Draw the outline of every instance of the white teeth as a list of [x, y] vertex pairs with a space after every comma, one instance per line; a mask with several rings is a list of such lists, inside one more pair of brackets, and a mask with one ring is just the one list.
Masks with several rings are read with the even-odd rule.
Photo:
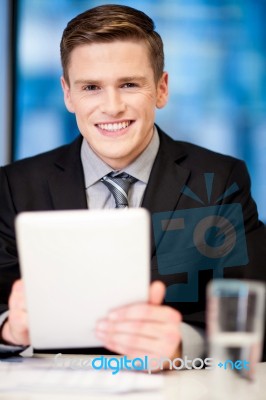
[[121, 122], [112, 124], [111, 123], [107, 124], [98, 124], [98, 125], [100, 128], [101, 129], [109, 131], [117, 131], [123, 129], [124, 129], [130, 125], [130, 121], [125, 121]]

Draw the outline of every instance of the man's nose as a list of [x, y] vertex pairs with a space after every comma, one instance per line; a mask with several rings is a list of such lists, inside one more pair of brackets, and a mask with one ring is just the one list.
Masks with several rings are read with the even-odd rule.
[[103, 97], [100, 107], [101, 112], [109, 115], [114, 117], [124, 112], [126, 108], [125, 104], [122, 98], [122, 96], [119, 92], [119, 90], [111, 89], [106, 91]]

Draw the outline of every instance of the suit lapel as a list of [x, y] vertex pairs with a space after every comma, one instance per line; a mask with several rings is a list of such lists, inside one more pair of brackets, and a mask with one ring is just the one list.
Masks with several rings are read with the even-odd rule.
[[176, 142], [166, 135], [157, 127], [160, 137], [160, 147], [152, 169], [149, 181], [145, 193], [142, 204], [142, 206], [148, 209], [151, 213], [158, 212], [175, 210], [180, 197], [182, 188], [188, 179], [190, 174], [190, 170], [186, 169], [179, 165], [180, 161], [187, 156], [181, 147], [177, 146]]
[[84, 176], [80, 156], [80, 148], [82, 140], [82, 137], [78, 137], [73, 143], [65, 147], [65, 151], [59, 157], [54, 164], [53, 172], [49, 178], [48, 183], [53, 204], [55, 210], [78, 209], [86, 209], [87, 205], [84, 181]]
[[[186, 157], [186, 153], [182, 150], [181, 146], [177, 147], [176, 142], [163, 133], [158, 129], [160, 136], [160, 146], [150, 177], [145, 193], [142, 204], [142, 207], [147, 208], [151, 214], [161, 212], [167, 212], [176, 210], [181, 193], [183, 187], [187, 181], [190, 175], [190, 170], [184, 168], [179, 165], [180, 161]], [[153, 235], [152, 236], [152, 254], [155, 254], [155, 245]]]

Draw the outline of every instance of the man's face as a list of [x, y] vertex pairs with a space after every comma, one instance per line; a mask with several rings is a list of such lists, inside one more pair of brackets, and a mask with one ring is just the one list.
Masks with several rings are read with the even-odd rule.
[[122, 169], [134, 160], [147, 146], [152, 138], [155, 113], [155, 108], [163, 108], [167, 101], [168, 91], [168, 76], [165, 72], [159, 81], [155, 83], [154, 75], [148, 55], [148, 51], [145, 42], [119, 41], [108, 43], [97, 43], [78, 46], [72, 51], [68, 68], [69, 84], [63, 78], [61, 79], [66, 107], [71, 112], [75, 113], [79, 130], [97, 155], [114, 169]]

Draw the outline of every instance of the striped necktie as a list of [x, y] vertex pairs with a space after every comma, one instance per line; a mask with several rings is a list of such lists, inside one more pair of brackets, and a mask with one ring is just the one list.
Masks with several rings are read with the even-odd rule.
[[138, 180], [137, 179], [124, 172], [121, 173], [117, 175], [116, 176], [114, 172], [112, 172], [102, 178], [101, 181], [109, 190], [113, 196], [115, 200], [116, 206], [116, 208], [124, 208], [128, 207], [128, 193], [130, 185], [136, 182]]

